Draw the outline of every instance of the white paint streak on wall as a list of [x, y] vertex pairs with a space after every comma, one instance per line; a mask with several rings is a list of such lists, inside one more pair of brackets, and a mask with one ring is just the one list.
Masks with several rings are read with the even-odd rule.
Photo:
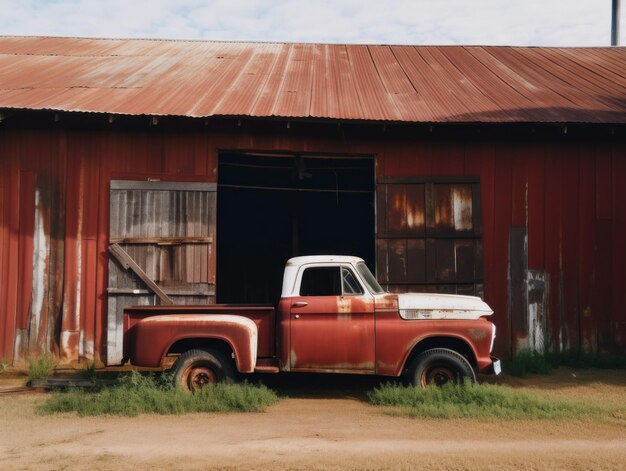
[[540, 353], [544, 353], [544, 333], [542, 328], [542, 324], [540, 320], [540, 312], [537, 304], [529, 304], [529, 346], [531, 350]]
[[19, 362], [24, 362], [24, 358], [19, 355], [21, 351], [23, 342], [23, 338], [25, 331], [24, 329], [17, 329], [16, 331], [14, 347], [14, 366], [19, 364]]
[[73, 333], [73, 331], [61, 331], [60, 341], [61, 343], [61, 347], [66, 350], [70, 344], [71, 337]]
[[84, 354], [92, 359], [93, 359], [94, 353], [94, 341], [92, 341], [86, 340], [88, 341], [84, 341]]
[[41, 197], [39, 189], [35, 190], [35, 218], [33, 248], [33, 285], [31, 299], [30, 326], [31, 338], [38, 338], [40, 326], [41, 314], [43, 306], [45, 290], [45, 275], [48, 256], [48, 249], [44, 226], [44, 217], [41, 205]]
[[79, 337], [78, 352], [79, 357], [83, 357], [84, 355], [84, 337], [85, 337], [83, 328], [81, 329], [79, 333]]
[[454, 225], [456, 230], [472, 230], [472, 196], [469, 188], [463, 187], [455, 187], [452, 192], [454, 217]]
[[534, 270], [527, 270], [528, 308], [528, 343], [527, 347], [533, 351], [543, 353], [545, 349], [545, 341], [546, 321], [545, 314], [546, 292], [546, 281], [545, 272]]
[[[79, 182], [78, 222], [76, 241], [76, 268], [77, 277], [76, 282], [76, 291], [74, 317], [74, 324], [75, 328], [80, 326], [81, 293], [82, 265], [82, 234], [83, 226], [84, 204], [84, 164], [81, 164], [81, 168]], [[81, 350], [82, 342], [83, 332], [81, 329], [81, 340], [79, 343], [79, 351]]]

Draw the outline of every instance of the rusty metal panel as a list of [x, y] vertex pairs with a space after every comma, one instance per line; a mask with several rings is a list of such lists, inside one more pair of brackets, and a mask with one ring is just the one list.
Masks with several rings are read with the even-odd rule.
[[625, 123], [626, 116], [622, 93], [626, 85], [626, 54], [622, 48], [562, 48], [401, 46], [257, 43], [233, 42], [12, 37], [0, 38], [0, 108], [45, 109], [141, 115], [285, 117], [378, 120], [401, 122], [563, 122]]
[[434, 185], [433, 200], [427, 203], [434, 205], [434, 223], [435, 233], [438, 235], [451, 235], [455, 233], [455, 226], [453, 202], [451, 191], [451, 185], [445, 184]]
[[[494, 158], [493, 163], [493, 179], [491, 183], [493, 190], [493, 197], [492, 228], [493, 234], [490, 241], [485, 233], [485, 244], [489, 243], [485, 248], [485, 260], [487, 261], [488, 249], [491, 253], [491, 263], [485, 265], [485, 275], [491, 277], [485, 280], [485, 295], [490, 290], [488, 301], [498, 315], [493, 317], [493, 321], [499, 333], [496, 338], [494, 349], [507, 355], [511, 355], [511, 339], [510, 306], [508, 294], [509, 248], [511, 217], [511, 163], [506, 159]], [[503, 150], [501, 146], [495, 146], [496, 155]]]
[[402, 239], [392, 239], [388, 241], [388, 263], [389, 283], [402, 283], [407, 281], [407, 253], [406, 240]]
[[624, 349], [626, 342], [626, 309], [626, 292], [623, 288], [625, 278], [623, 261], [626, 260], [626, 218], [626, 185], [622, 182], [626, 181], [626, 160], [623, 153], [619, 154], [618, 146], [613, 146], [613, 183], [615, 191], [614, 200], [614, 218], [612, 254], [614, 262], [611, 276], [613, 289], [612, 310], [612, 326], [613, 334], [612, 343], [613, 349], [620, 348]]
[[407, 274], [406, 281], [412, 283], [419, 283], [421, 284], [426, 282], [426, 241], [423, 239], [407, 239]]
[[581, 146], [579, 162], [579, 196], [578, 201], [579, 205], [578, 218], [579, 254], [578, 253], [579, 264], [577, 272], [578, 279], [580, 327], [580, 337], [579, 342], [581, 350], [587, 352], [598, 352], [597, 329], [597, 317], [594, 312], [595, 308], [592, 295], [595, 282], [593, 274], [595, 235], [594, 231], [595, 213], [594, 195], [595, 191], [595, 173], [594, 150], [589, 144]]
[[530, 347], [528, 336], [529, 332], [528, 317], [528, 298], [527, 279], [526, 274], [528, 269], [527, 265], [528, 259], [527, 253], [528, 247], [527, 228], [511, 227], [510, 236], [509, 294], [513, 343], [512, 348], [516, 351], [527, 349]]
[[528, 265], [530, 269], [541, 269], [544, 265], [544, 257], [545, 239], [544, 228], [545, 206], [545, 165], [543, 151], [540, 145], [533, 145], [525, 154], [528, 161], [528, 178], [527, 182], [528, 188], [527, 195], [527, 220], [529, 244], [528, 251]]
[[455, 243], [452, 239], [437, 239], [435, 243], [435, 252], [437, 267], [437, 281], [440, 283], [456, 283]]
[[377, 188], [377, 211], [379, 218], [379, 226], [384, 228], [377, 233], [377, 256], [379, 281], [393, 292], [406, 292], [409, 288], [420, 291], [482, 293], [482, 270], [482, 245], [480, 238], [483, 224], [474, 222], [481, 217], [475, 213], [480, 209], [480, 185], [476, 183], [447, 183], [441, 181], [431, 182], [427, 179], [406, 177], [392, 178], [380, 178]]
[[396, 106], [391, 94], [389, 94], [385, 88], [380, 76], [377, 72], [377, 67], [374, 62], [369, 47], [361, 45], [346, 45], [346, 51], [354, 78], [354, 85], [359, 96], [370, 96], [369, 100], [360, 102], [365, 114], [370, 115], [386, 116], [386, 119], [395, 120], [401, 116], [401, 112]]
[[612, 206], [614, 198], [612, 194], [613, 184], [611, 164], [612, 162], [610, 148], [602, 145], [596, 155], [595, 162], [595, 173], [596, 177], [595, 181], [596, 193], [595, 198], [596, 214], [598, 219], [603, 219], [610, 220], [612, 217]]
[[423, 236], [425, 232], [425, 189], [423, 184], [414, 184], [405, 186], [406, 196], [406, 235], [409, 237]]
[[406, 189], [404, 185], [397, 185], [389, 184], [386, 189], [386, 200], [385, 209], [387, 214], [386, 229], [387, 227], [386, 235], [390, 237], [399, 236], [405, 236], [407, 222], [406, 209]]
[[457, 233], [469, 232], [474, 233], [473, 220], [473, 199], [475, 198], [479, 200], [478, 194], [472, 194], [472, 185], [468, 184], [463, 185], [459, 184], [452, 185], [452, 197], [454, 220], [454, 228]]
[[462, 283], [473, 283], [477, 280], [482, 280], [482, 278], [477, 278], [476, 265], [482, 265], [482, 258], [478, 259], [475, 258], [476, 254], [475, 246], [477, 245], [477, 240], [454, 240], [456, 280], [457, 284]]

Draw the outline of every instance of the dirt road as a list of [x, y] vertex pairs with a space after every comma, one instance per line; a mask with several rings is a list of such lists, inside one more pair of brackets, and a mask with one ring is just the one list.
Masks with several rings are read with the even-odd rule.
[[[626, 418], [616, 418], [604, 421], [518, 421], [426, 420], [390, 416], [364, 402], [361, 391], [371, 386], [368, 379], [335, 381], [310, 378], [293, 385], [269, 384], [290, 396], [264, 413], [252, 414], [206, 414], [179, 416], [142, 416], [135, 418], [104, 417], [82, 418], [72, 415], [41, 417], [33, 412], [34, 405], [46, 397], [42, 394], [5, 395], [0, 398], [0, 470], [20, 469], [46, 470], [69, 469], [109, 470], [126, 469], [359, 469], [525, 469], [624, 469], [626, 461]], [[599, 376], [608, 375], [604, 382], [589, 372], [587, 378], [573, 377], [566, 371], [543, 381], [549, 394], [561, 394], [591, 401], [604, 400], [626, 400], [626, 372], [600, 372]], [[519, 387], [541, 390], [539, 377], [517, 382]]]

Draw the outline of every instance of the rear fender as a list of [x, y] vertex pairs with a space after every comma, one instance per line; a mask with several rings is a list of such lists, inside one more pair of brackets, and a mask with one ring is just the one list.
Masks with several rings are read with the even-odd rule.
[[149, 317], [143, 319], [137, 323], [129, 330], [127, 338], [128, 344], [128, 352], [132, 365], [146, 367], [160, 367], [170, 348], [178, 341], [197, 339], [200, 346], [202, 340], [215, 339], [226, 342], [230, 347], [234, 355], [237, 370], [242, 373], [252, 373], [256, 365], [258, 335], [257, 326], [252, 320], [242, 316], [232, 315], [176, 314], [168, 314]]

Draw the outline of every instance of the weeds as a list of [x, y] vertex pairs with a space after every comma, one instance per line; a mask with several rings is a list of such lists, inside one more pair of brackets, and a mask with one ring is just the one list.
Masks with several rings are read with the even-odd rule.
[[594, 368], [597, 369], [626, 369], [626, 355], [613, 355], [598, 353], [551, 352], [545, 355], [547, 361], [554, 366], [567, 366], [578, 369]]
[[506, 372], [513, 376], [522, 377], [526, 376], [528, 374], [548, 374], [552, 369], [553, 365], [548, 361], [544, 355], [528, 350], [522, 350], [517, 353], [508, 363], [506, 366]]
[[91, 360], [87, 364], [86, 366], [80, 369], [76, 372], [76, 376], [81, 379], [86, 380], [95, 381], [96, 377], [96, 365], [95, 361]]
[[613, 417], [622, 415], [626, 411], [610, 405], [594, 406], [588, 404], [552, 398], [543, 398], [530, 392], [518, 391], [506, 386], [485, 385], [447, 385], [443, 387], [431, 387], [423, 389], [392, 384], [385, 384], [368, 393], [368, 399], [373, 405], [390, 407], [392, 412], [396, 414], [418, 417], [439, 418], [463, 418], [486, 419], [490, 418], [511, 419], [552, 419]]
[[8, 370], [9, 366], [9, 362], [8, 361], [4, 359], [0, 359], [0, 374], [3, 373]]
[[622, 369], [626, 368], [626, 355], [615, 355], [584, 353], [564, 352], [550, 352], [542, 354], [528, 350], [521, 350], [509, 361], [505, 365], [505, 371], [512, 376], [523, 377], [529, 374], [548, 374], [555, 368], [562, 366], [566, 366], [579, 369], [586, 368], [611, 369]]
[[27, 357], [28, 367], [28, 374], [30, 381], [36, 381], [41, 380], [47, 378], [54, 370], [56, 366], [56, 362], [53, 357], [49, 354], [45, 354], [37, 357]]
[[134, 372], [118, 379], [117, 385], [96, 391], [91, 391], [73, 388], [65, 392], [56, 393], [38, 408], [38, 412], [44, 414], [71, 412], [76, 411], [80, 416], [109, 415], [134, 416], [151, 413], [162, 415], [207, 412], [224, 412], [228, 411], [257, 412], [264, 411], [266, 407], [277, 402], [279, 398], [273, 391], [262, 385], [254, 385], [247, 383], [229, 385], [225, 384], [211, 385], [194, 394], [187, 393], [175, 386], [169, 375], [144, 375]]

